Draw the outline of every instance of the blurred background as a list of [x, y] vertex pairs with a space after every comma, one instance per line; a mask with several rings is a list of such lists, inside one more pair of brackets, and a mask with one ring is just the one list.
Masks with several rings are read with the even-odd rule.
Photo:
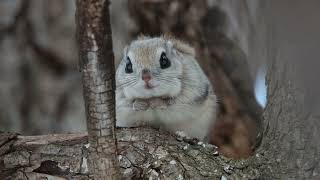
[[[261, 2], [256, 1], [208, 0], [191, 1], [165, 0], [111, 0], [111, 21], [115, 59], [117, 64], [122, 55], [123, 49], [125, 45], [140, 34], [155, 36], [168, 33], [187, 42], [196, 48], [198, 61], [212, 81], [219, 100], [219, 112], [218, 121], [212, 129], [212, 142], [220, 147], [225, 154], [234, 157], [247, 156], [251, 153], [259, 127], [258, 120], [266, 103], [265, 71], [265, 55], [267, 51], [261, 43], [265, 41], [264, 20], [260, 13]], [[86, 131], [85, 117], [80, 74], [78, 70], [78, 56], [75, 33], [75, 2], [63, 0], [0, 0], [0, 131], [12, 131], [27, 135], [69, 132], [82, 132]]]

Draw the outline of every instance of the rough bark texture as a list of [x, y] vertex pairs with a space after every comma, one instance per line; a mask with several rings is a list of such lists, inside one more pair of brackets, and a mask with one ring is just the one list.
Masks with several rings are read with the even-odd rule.
[[[227, 178], [245, 178], [252, 179], [260, 177], [257, 169], [249, 167], [245, 161], [234, 161], [217, 154], [216, 147], [206, 144], [204, 145], [192, 139], [187, 139], [156, 130], [143, 128], [132, 128], [130, 129], [120, 129], [117, 132], [119, 152], [118, 158], [120, 162], [122, 178], [129, 179], [219, 179], [223, 176]], [[84, 134], [62, 134], [38, 136], [19, 136], [12, 134], [1, 134], [0, 145], [0, 179], [34, 179], [38, 178], [65, 179], [88, 179], [88, 170], [87, 163], [89, 147], [88, 142], [88, 137]]]
[[[315, 108], [320, 102], [312, 91], [318, 87], [314, 83], [319, 81], [314, 79], [319, 77], [319, 71], [315, 72], [313, 70], [314, 66], [319, 67], [319, 59], [310, 57], [319, 57], [319, 47], [313, 43], [320, 40], [318, 34], [320, 27], [317, 18], [320, 14], [317, 8], [320, 4], [320, 1], [310, 1], [306, 4], [297, 2], [290, 4], [291, 1], [287, 0], [280, 2], [275, 0], [266, 2], [263, 11], [264, 17], [266, 24], [259, 28], [265, 28], [268, 33], [260, 35], [267, 37], [266, 45], [268, 53], [267, 57], [268, 61], [267, 82], [268, 86], [268, 100], [266, 110], [264, 113], [264, 132], [262, 144], [258, 153], [268, 160], [269, 165], [265, 170], [275, 178], [286, 179], [320, 179], [320, 132], [319, 109]], [[300, 21], [301, 26], [298, 26], [293, 22]], [[314, 98], [313, 104], [309, 100]]]
[[305, 93], [297, 84], [297, 79], [295, 79], [297, 67], [298, 64], [292, 64], [283, 59], [274, 59], [269, 63], [268, 80], [268, 95], [269, 99], [267, 105], [267, 110], [264, 114], [264, 132], [262, 145], [256, 154], [262, 158], [268, 159], [268, 165], [262, 170], [271, 175], [270, 178], [289, 179], [318, 179], [320, 176], [320, 145], [319, 141], [320, 133], [319, 117], [314, 116], [306, 106]]
[[238, 45], [227, 36], [228, 24], [228, 20], [226, 14], [217, 6], [210, 7], [206, 0], [193, 1], [191, 0], [182, 1], [176, 0], [172, 1], [168, 0], [153, 1], [147, 0], [133, 0], [129, 2], [129, 11], [136, 25], [136, 29], [131, 32], [134, 39], [139, 34], [143, 34], [153, 36], [158, 36], [164, 34], [170, 34], [186, 41], [196, 48], [197, 52], [197, 59], [213, 84], [215, 93], [217, 94], [219, 106], [219, 114], [215, 126], [211, 135], [211, 142], [219, 146], [224, 154], [233, 157], [244, 157], [249, 156], [252, 152], [251, 146], [254, 146], [256, 137], [260, 127], [259, 119], [262, 114], [262, 109], [256, 101], [254, 96], [253, 83], [248, 67], [246, 55]]
[[79, 45], [80, 69], [82, 72], [82, 79], [86, 112], [89, 143], [89, 152], [88, 159], [89, 175], [95, 179], [119, 179], [119, 167], [116, 155], [117, 151], [115, 131], [115, 76], [114, 57], [112, 47], [112, 42], [111, 29], [109, 19], [109, 1], [99, 0], [77, 0], [77, 7], [76, 15], [77, 27], [77, 36]]

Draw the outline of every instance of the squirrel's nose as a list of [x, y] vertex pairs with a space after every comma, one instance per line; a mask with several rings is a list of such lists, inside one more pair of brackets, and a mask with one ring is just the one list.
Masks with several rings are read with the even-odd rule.
[[150, 79], [151, 81], [151, 74], [150, 70], [146, 69], [143, 69], [142, 72], [142, 80], [143, 80], [147, 83]]

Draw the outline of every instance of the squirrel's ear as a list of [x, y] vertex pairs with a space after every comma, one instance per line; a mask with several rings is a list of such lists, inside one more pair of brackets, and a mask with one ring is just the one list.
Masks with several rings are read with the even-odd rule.
[[175, 49], [177, 51], [184, 54], [190, 55], [194, 57], [195, 55], [195, 49], [186, 43], [183, 42], [179, 40], [170, 40], [167, 42], [171, 44], [171, 49]]
[[128, 46], [125, 46], [124, 50], [123, 51], [123, 56], [126, 57], [128, 52]]
[[173, 43], [169, 40], [167, 41], [166, 42], [166, 50], [169, 54], [174, 53], [175, 53], [175, 51], [173, 47]]

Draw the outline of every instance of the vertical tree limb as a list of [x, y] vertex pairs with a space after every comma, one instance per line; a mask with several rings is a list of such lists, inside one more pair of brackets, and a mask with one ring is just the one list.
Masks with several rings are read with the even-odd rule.
[[76, 0], [77, 9], [76, 13], [77, 33], [77, 37], [79, 45], [79, 61], [82, 74], [83, 87], [89, 139], [89, 157], [88, 161], [89, 171], [89, 176], [94, 179], [119, 179], [119, 171], [117, 157], [117, 149], [115, 133], [115, 82], [114, 57], [112, 49], [112, 40], [108, 9], [109, 1], [101, 0]]

